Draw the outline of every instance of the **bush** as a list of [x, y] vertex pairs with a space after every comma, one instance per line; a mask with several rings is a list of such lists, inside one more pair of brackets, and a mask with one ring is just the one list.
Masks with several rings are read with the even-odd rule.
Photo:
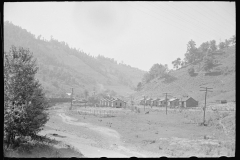
[[193, 67], [192, 67], [188, 69], [188, 72], [190, 76], [194, 75], [195, 70], [194, 69]]
[[36, 65], [36, 62], [33, 58], [32, 54], [28, 50], [21, 48], [18, 49], [14, 46], [12, 46], [9, 52], [4, 52], [4, 140], [7, 144], [7, 146], [16, 144], [17, 146], [18, 141], [17, 139], [26, 137], [27, 136], [33, 137], [40, 131], [48, 119], [48, 115], [45, 111], [48, 107], [47, 99], [46, 99], [40, 84], [36, 79], [35, 81], [35, 75], [38, 69]]
[[203, 67], [205, 71], [210, 71], [214, 66], [214, 59], [210, 56], [205, 56], [203, 60], [204, 60], [204, 62]]

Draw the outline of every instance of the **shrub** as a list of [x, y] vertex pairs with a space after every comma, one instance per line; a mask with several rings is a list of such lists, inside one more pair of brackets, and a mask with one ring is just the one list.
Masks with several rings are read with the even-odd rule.
[[193, 67], [192, 67], [188, 69], [188, 72], [191, 77], [193, 75], [195, 71]]
[[210, 56], [205, 56], [203, 60], [204, 62], [203, 67], [205, 71], [210, 71], [214, 66], [214, 59]]

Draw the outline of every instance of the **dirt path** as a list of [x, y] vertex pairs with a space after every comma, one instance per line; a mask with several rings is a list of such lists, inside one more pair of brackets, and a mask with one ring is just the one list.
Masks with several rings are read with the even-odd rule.
[[[69, 133], [53, 130], [49, 130], [41, 133], [43, 134], [52, 136], [50, 135], [57, 134], [62, 136], [54, 137], [57, 140], [62, 141], [66, 143], [71, 145], [83, 154], [84, 156], [89, 157], [143, 157], [148, 157], [152, 155], [146, 155], [132, 149], [125, 147], [123, 143], [121, 141], [120, 136], [118, 132], [112, 129], [105, 127], [96, 126], [92, 124], [88, 123], [77, 122], [77, 119], [68, 116], [64, 113], [60, 111], [57, 115], [61, 117], [63, 122], [70, 125], [82, 127], [88, 130], [89, 130], [89, 135], [94, 136], [94, 140], [90, 138], [85, 138]], [[99, 143], [105, 147], [95, 147], [98, 146], [100, 145], [94, 145], [98, 143]], [[63, 137], [65, 138], [60, 138]], [[97, 138], [97, 143], [96, 141]]]
[[[64, 132], [60, 131], [53, 130], [49, 130], [47, 131], [42, 131], [41, 134], [43, 135], [47, 135], [55, 139], [71, 146], [76, 150], [79, 152], [80, 152], [86, 157], [92, 158], [101, 157], [129, 157], [119, 152], [111, 151], [113, 150], [108, 150], [92, 146], [90, 145], [96, 143], [90, 139], [82, 138], [78, 136]], [[53, 136], [53, 135], [57, 135], [58, 136]]]

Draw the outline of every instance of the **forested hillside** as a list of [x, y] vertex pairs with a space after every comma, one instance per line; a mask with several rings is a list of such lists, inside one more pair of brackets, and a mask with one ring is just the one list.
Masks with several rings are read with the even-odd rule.
[[70, 48], [66, 42], [60, 42], [52, 37], [50, 41], [45, 40], [41, 35], [37, 36], [30, 33], [26, 30], [9, 22], [4, 22], [4, 52], [8, 52], [11, 46], [12, 45], [24, 47], [29, 49], [37, 60], [39, 71], [36, 76], [42, 84], [48, 97], [66, 97], [66, 93], [71, 91], [71, 87], [73, 87], [75, 95], [81, 95], [86, 90], [90, 93], [94, 90], [98, 93], [108, 90], [113, 91], [121, 95], [133, 93], [138, 83], [145, 72], [127, 65], [118, 63], [113, 59], [105, 57], [100, 55], [96, 57], [90, 55], [79, 49], [74, 48]]
[[154, 98], [157, 97], [164, 97], [163, 93], [168, 92], [173, 96], [181, 98], [183, 96], [191, 96], [197, 100], [203, 103], [205, 94], [200, 91], [201, 87], [209, 87], [213, 88], [213, 92], [208, 93], [208, 102], [214, 102], [217, 100], [222, 100], [235, 101], [236, 91], [236, 77], [235, 62], [236, 58], [235, 43], [235, 36], [234, 36], [228, 40], [225, 40], [225, 42], [221, 42], [217, 46], [215, 40], [208, 42], [204, 42], [198, 48], [193, 40], [189, 41], [187, 47], [187, 51], [185, 55], [185, 59], [181, 61], [182, 60], [179, 58], [172, 62], [176, 70], [168, 70], [167, 67], [160, 64], [154, 64], [150, 70], [144, 76], [141, 83], [138, 84], [138, 93], [135, 94], [136, 99], [141, 99], [143, 95]]

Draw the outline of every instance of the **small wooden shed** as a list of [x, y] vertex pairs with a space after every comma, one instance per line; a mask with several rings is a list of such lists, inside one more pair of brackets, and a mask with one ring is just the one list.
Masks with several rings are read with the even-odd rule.
[[181, 97], [180, 106], [183, 107], [197, 107], [198, 105], [198, 100], [197, 102], [194, 98], [190, 97], [183, 97], [182, 99]]

